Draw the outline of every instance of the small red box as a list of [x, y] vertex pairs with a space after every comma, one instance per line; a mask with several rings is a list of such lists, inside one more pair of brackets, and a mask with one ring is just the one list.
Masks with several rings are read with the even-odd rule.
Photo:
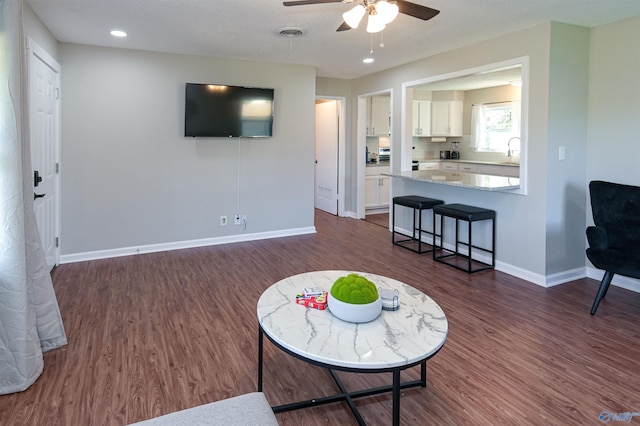
[[304, 306], [321, 310], [325, 310], [327, 307], [327, 296], [325, 291], [321, 295], [317, 296], [306, 296], [298, 294], [296, 297], [296, 303]]

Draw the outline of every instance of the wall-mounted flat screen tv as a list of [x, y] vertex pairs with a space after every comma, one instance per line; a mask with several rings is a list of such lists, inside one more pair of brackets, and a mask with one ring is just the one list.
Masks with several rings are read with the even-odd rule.
[[240, 137], [255, 138], [272, 136], [273, 116], [274, 89], [206, 84], [186, 83], [185, 110], [185, 137]]

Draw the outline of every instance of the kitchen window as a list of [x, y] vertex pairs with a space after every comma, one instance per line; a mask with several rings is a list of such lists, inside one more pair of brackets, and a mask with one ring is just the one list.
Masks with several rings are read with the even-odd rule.
[[509, 146], [509, 141], [516, 137], [520, 137], [520, 102], [499, 102], [501, 103], [481, 104], [472, 105], [472, 124], [471, 145], [479, 152], [500, 152], [507, 153], [515, 150], [519, 151], [520, 146]]

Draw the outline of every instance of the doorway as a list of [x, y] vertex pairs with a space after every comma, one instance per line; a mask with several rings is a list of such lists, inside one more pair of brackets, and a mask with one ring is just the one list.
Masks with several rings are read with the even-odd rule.
[[59, 263], [60, 255], [59, 241], [60, 219], [60, 177], [59, 173], [60, 153], [60, 66], [52, 57], [29, 37], [27, 43], [28, 71], [28, 89], [29, 97], [28, 105], [29, 137], [31, 149], [31, 159], [33, 172], [34, 198], [34, 207], [38, 229], [47, 264], [50, 270]]
[[385, 175], [391, 172], [392, 142], [392, 89], [363, 95], [358, 97], [357, 141], [357, 178], [358, 184], [357, 207], [357, 218], [370, 221], [390, 224], [388, 215], [391, 195], [391, 178]]
[[316, 118], [315, 127], [315, 162], [314, 199], [315, 207], [334, 215], [345, 216], [344, 188], [345, 184], [345, 149], [344, 145], [345, 135], [344, 125], [345, 121], [345, 98], [319, 97], [316, 99], [315, 114]]

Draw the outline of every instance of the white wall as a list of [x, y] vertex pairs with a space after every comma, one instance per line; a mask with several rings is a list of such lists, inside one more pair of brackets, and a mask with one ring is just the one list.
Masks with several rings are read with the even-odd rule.
[[59, 63], [58, 46], [58, 42], [48, 29], [45, 27], [27, 3], [23, 2], [23, 22], [25, 35], [31, 38], [53, 58]]
[[[584, 268], [585, 248], [584, 244], [586, 223], [584, 219], [586, 206], [586, 164], [589, 41], [589, 29], [565, 24], [551, 23], [551, 48], [548, 119], [549, 123], [547, 151], [547, 162], [546, 249], [546, 275], [557, 274], [576, 268]], [[566, 154], [564, 161], [559, 159], [559, 151], [563, 146]]]
[[[638, 170], [640, 153], [640, 17], [592, 29], [590, 37], [589, 100], [588, 114], [589, 122], [587, 172], [588, 180], [598, 179], [633, 185], [640, 185], [640, 174]], [[591, 211], [587, 216], [592, 225]]]
[[[638, 169], [640, 164], [640, 68], [640, 17], [591, 29], [590, 38], [590, 56], [589, 81], [587, 181], [602, 180], [632, 185], [640, 186], [640, 173]], [[612, 283], [640, 292], [640, 281], [615, 275]], [[597, 279], [602, 278], [602, 271], [596, 270], [588, 263], [590, 276]], [[588, 206], [586, 216], [587, 225], [593, 225], [590, 206]]]
[[[262, 63], [95, 47], [61, 43], [59, 48], [62, 67], [62, 256], [154, 245], [162, 245], [195, 240], [211, 241], [246, 234], [296, 233], [298, 229], [313, 232], [314, 130], [315, 71], [312, 67]], [[271, 87], [275, 89], [274, 137], [267, 139], [220, 139], [183, 137], [185, 82]], [[247, 214], [247, 229], [234, 225], [232, 218], [235, 213]], [[240, 146], [240, 195], [238, 208], [238, 142]], [[230, 219], [227, 227], [219, 226], [222, 214]]]

